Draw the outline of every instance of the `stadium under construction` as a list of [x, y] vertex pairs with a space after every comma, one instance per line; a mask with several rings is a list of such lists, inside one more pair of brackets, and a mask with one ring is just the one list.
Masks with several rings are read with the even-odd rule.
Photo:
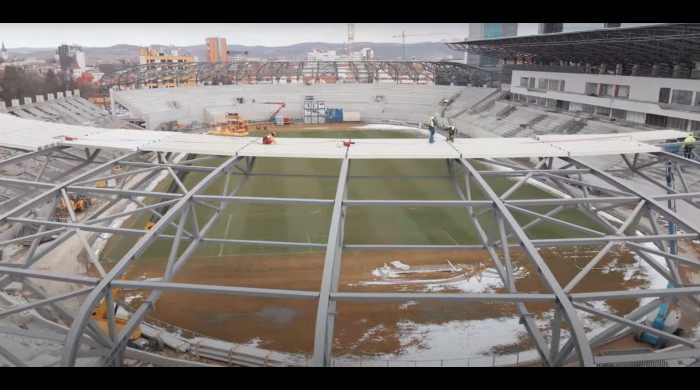
[[[0, 205], [0, 362], [4, 366], [212, 366], [339, 366], [355, 364], [389, 366], [470, 366], [477, 362], [436, 349], [432, 359], [403, 360], [400, 347], [378, 359], [348, 352], [383, 327], [390, 333], [407, 323], [403, 317], [371, 322], [387, 307], [394, 313], [419, 308], [427, 323], [452, 323], [455, 308], [466, 322], [490, 315], [499, 321], [515, 320], [508, 332], [525, 335], [518, 350], [534, 352], [511, 359], [492, 351], [480, 365], [697, 366], [699, 321], [699, 163], [676, 152], [700, 114], [679, 102], [683, 90], [700, 91], [694, 70], [681, 68], [696, 60], [695, 25], [672, 24], [619, 29], [622, 38], [600, 39], [600, 31], [552, 34], [543, 54], [529, 36], [448, 44], [507, 60], [536, 59], [513, 72], [513, 84], [492, 87], [487, 71], [455, 64], [395, 62], [350, 65], [358, 82], [368, 72], [393, 72], [396, 83], [280, 84], [259, 82], [299, 71], [288, 65], [227, 64], [232, 85], [206, 85], [204, 74], [224, 74], [222, 65], [187, 64], [175, 78], [198, 78], [194, 87], [148, 89], [152, 80], [173, 80], [173, 65], [124, 69], [102, 79], [111, 94], [111, 113], [97, 110], [77, 96], [10, 108], [0, 115], [0, 178], [3, 199]], [[235, 331], [264, 332], [267, 325], [259, 316], [253, 321], [242, 318], [246, 302], [259, 302], [265, 313], [284, 317], [277, 334], [303, 341], [301, 347], [281, 350], [206, 334], [171, 331], [148, 316], [169, 310], [178, 311], [181, 319], [223, 297], [230, 300], [224, 311], [206, 313]], [[663, 41], [671, 50], [651, 59], [654, 74], [643, 74], [630, 56], [630, 74], [610, 64], [626, 59], [623, 48]], [[251, 135], [228, 138], [206, 133], [228, 111], [251, 119]], [[437, 112], [439, 129], [451, 124], [460, 130], [456, 139], [427, 143], [427, 120]], [[348, 128], [332, 127], [320, 110], [333, 107], [356, 114]], [[459, 290], [451, 282], [483, 278], [487, 267], [498, 281], [488, 288]], [[427, 70], [431, 85], [399, 82], [416, 76], [416, 69]], [[490, 338], [468, 333], [446, 337], [458, 348], [471, 337]], [[265, 146], [261, 137], [276, 125], [277, 143]], [[413, 129], [401, 136], [378, 130], [387, 125]], [[291, 118], [291, 124], [266, 122], [273, 113]], [[204, 265], [213, 269], [206, 278], [192, 278]], [[535, 63], [538, 57], [560, 61], [557, 66]], [[147, 277], [133, 277], [138, 267], [150, 267]], [[654, 101], [664, 87], [669, 90], [666, 102]], [[184, 296], [203, 296], [195, 304], [186, 303]], [[138, 298], [124, 302], [126, 292], [138, 292]], [[576, 247], [577, 260], [561, 255]], [[585, 44], [587, 49], [570, 51], [570, 45]], [[247, 273], [255, 267], [268, 267], [259, 274]], [[585, 93], [596, 82], [596, 96]]]

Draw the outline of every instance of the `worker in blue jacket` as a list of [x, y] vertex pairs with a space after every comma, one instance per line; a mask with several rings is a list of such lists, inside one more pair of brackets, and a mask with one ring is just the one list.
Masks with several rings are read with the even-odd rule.
[[429, 140], [430, 143], [434, 143], [434, 138], [435, 130], [437, 123], [437, 118], [439, 114], [437, 113], [430, 117], [428, 125], [430, 133]]

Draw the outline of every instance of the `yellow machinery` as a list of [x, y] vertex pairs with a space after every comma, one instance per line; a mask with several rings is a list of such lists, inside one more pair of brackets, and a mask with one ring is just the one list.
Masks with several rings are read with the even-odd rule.
[[[109, 334], [109, 330], [106, 299], [103, 298], [100, 302], [96, 309], [92, 312], [91, 317], [106, 334]], [[115, 328], [117, 333], [121, 332], [122, 328], [127, 324], [128, 320], [125, 316], [115, 313]], [[138, 339], [141, 335], [141, 328], [139, 325], [134, 332], [128, 338], [132, 341]], [[112, 293], [113, 299], [116, 299], [122, 290], [122, 288], [113, 288]], [[133, 262], [130, 267], [121, 279], [125, 279], [131, 272], [135, 266], [135, 262]], [[148, 222], [144, 230], [150, 230], [155, 224], [154, 222]]]
[[214, 130], [210, 131], [208, 134], [214, 135], [235, 136], [247, 136], [249, 132], [249, 122], [243, 119], [243, 117], [236, 113], [227, 113], [226, 116], [227, 121], [222, 123], [217, 123]]
[[[90, 200], [86, 196], [82, 195], [78, 195], [74, 193], [69, 193], [68, 195], [72, 209], [75, 211], [83, 211], [87, 209], [90, 204]], [[65, 199], [61, 196], [61, 210], [67, 210], [67, 205]]]

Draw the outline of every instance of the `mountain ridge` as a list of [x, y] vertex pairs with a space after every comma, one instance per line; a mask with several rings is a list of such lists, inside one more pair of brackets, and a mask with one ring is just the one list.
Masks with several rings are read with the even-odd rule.
[[[249, 46], [232, 44], [227, 47], [229, 51], [249, 52], [247, 57], [252, 58], [293, 60], [306, 60], [308, 53], [315, 49], [330, 51], [335, 50], [338, 55], [346, 53], [346, 45], [342, 43], [306, 42], [293, 45], [283, 46]], [[406, 59], [425, 60], [439, 60], [451, 57], [459, 59], [463, 57], [463, 52], [456, 51], [448, 48], [442, 41], [405, 44]], [[124, 60], [138, 60], [138, 49], [143, 46], [124, 44], [119, 44], [106, 47], [83, 47], [87, 61]], [[402, 43], [393, 43], [354, 42], [354, 51], [358, 51], [364, 48], [369, 48], [373, 50], [376, 58], [383, 60], [392, 60], [401, 59], [402, 53]], [[53, 58], [57, 48], [8, 48], [9, 54], [14, 57], [44, 59]], [[204, 62], [206, 58], [206, 44], [187, 46], [174, 46], [182, 52], [187, 52], [197, 57], [199, 62]], [[148, 46], [154, 48], [168, 48], [172, 45], [153, 44]]]

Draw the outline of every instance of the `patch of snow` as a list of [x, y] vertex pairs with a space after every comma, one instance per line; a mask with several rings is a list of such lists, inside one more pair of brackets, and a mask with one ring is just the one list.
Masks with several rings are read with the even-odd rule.
[[417, 304], [417, 302], [413, 301], [407, 301], [399, 306], [399, 308], [403, 310], [408, 308], [410, 306]]
[[391, 264], [396, 268], [406, 270], [410, 269], [410, 266], [402, 263], [399, 261], [393, 261], [389, 263]]
[[243, 345], [255, 348], [258, 348], [262, 342], [263, 341], [259, 338], [255, 337], [255, 338], [249, 340], [244, 344]]
[[140, 291], [138, 294], [132, 295], [127, 296], [124, 300], [125, 303], [130, 304], [133, 300], [138, 299], [140, 299], [144, 297], [142, 293]]
[[360, 343], [365, 342], [371, 339], [376, 340], [374, 341], [379, 341], [384, 338], [377, 336], [374, 334], [385, 329], [386, 328], [382, 325], [378, 325], [366, 331], [364, 335], [359, 339], [358, 339], [357, 343]]

